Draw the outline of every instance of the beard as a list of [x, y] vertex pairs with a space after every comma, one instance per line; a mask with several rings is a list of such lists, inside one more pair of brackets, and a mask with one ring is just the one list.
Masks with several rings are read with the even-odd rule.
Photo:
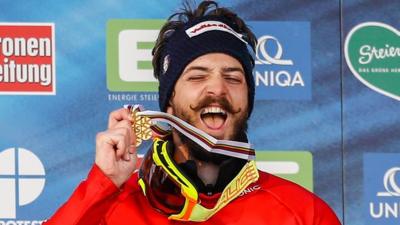
[[[232, 158], [232, 157], [216, 153], [209, 152], [203, 148], [195, 142], [178, 131], [177, 132], [182, 143], [188, 147], [190, 155], [193, 158], [205, 162], [210, 162], [217, 165], [221, 164], [225, 160]], [[219, 103], [224, 110], [234, 115], [239, 113], [242, 111], [240, 107], [236, 111], [225, 97], [218, 97], [206, 96], [195, 106], [190, 105], [190, 109], [194, 111], [200, 110], [205, 107], [214, 102]], [[247, 113], [242, 113], [231, 126], [237, 129], [235, 129], [229, 140], [243, 142], [248, 142], [247, 135], [247, 130], [248, 126], [247, 119]], [[181, 109], [175, 106], [170, 106], [173, 108], [175, 116], [176, 116], [194, 126], [194, 119], [189, 114], [185, 112]]]

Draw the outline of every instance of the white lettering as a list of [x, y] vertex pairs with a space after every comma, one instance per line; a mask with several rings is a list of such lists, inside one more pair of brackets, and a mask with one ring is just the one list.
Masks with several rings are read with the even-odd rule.
[[246, 189], [242, 192], [241, 193], [239, 196], [243, 196], [244, 195], [252, 192], [258, 190], [262, 189], [261, 188], [259, 185], [255, 185]]
[[263, 77], [259, 71], [255, 71], [255, 85], [258, 86], [260, 85], [260, 81], [266, 86], [268, 86], [268, 82], [267, 75], [266, 73]]
[[385, 202], [386, 203], [381, 202], [377, 203], [370, 202], [369, 207], [370, 215], [374, 218], [383, 218], [381, 217], [388, 218], [399, 218], [400, 210], [400, 206], [398, 202], [393, 203], [389, 203]]
[[[290, 85], [290, 74], [286, 71], [279, 71], [276, 75], [276, 82], [279, 86], [286, 87]], [[280, 78], [284, 77], [283, 78], [283, 79]]]
[[0, 37], [0, 42], [2, 46], [2, 52], [4, 56], [10, 56], [14, 54], [13, 42], [11, 38], [7, 38], [1, 39]]
[[[26, 48], [22, 47], [26, 45], [26, 39], [24, 38], [16, 38], [14, 39], [15, 43], [15, 51], [16, 53], [20, 53], [20, 55], [24, 55], [26, 54]], [[19, 56], [19, 55], [15, 54], [15, 56]]]
[[3, 55], [8, 57], [11, 56], [51, 56], [51, 40], [48, 38], [30, 38], [26, 40], [25, 38], [11, 38], [5, 37], [7, 38], [0, 38], [1, 50]]
[[383, 213], [383, 207], [381, 203], [379, 203], [379, 210], [377, 214], [374, 209], [375, 207], [374, 208], [374, 203], [370, 202], [370, 215], [374, 218], [378, 218], [382, 217]]
[[292, 83], [291, 85], [294, 86], [299, 85], [304, 87], [305, 85], [301, 75], [299, 71], [296, 71], [296, 72], [293, 78]]
[[143, 101], [158, 101], [158, 94], [141, 94], [140, 96], [140, 100]]
[[28, 38], [28, 43], [27, 48], [28, 54], [31, 56], [35, 56], [37, 55], [39, 51], [38, 50], [38, 41], [34, 38], [30, 38], [29, 40]]
[[392, 68], [391, 67], [390, 72], [395, 73], [396, 73], [400, 72], [400, 68]]
[[255, 83], [257, 87], [261, 84], [262, 84], [266, 86], [278, 86], [282, 87], [295, 86], [300, 86], [304, 87], [305, 86], [304, 81], [300, 72], [296, 71], [294, 75], [292, 76], [289, 71], [285, 71], [283, 70], [281, 71], [264, 71], [264, 77], [259, 71], [255, 71]]
[[108, 100], [111, 101], [137, 101], [137, 95], [125, 94], [109, 94], [108, 96]]
[[393, 216], [394, 218], [398, 218], [398, 215], [399, 207], [398, 203], [394, 203], [393, 205], [388, 204], [390, 203], [385, 203], [385, 216], [386, 218], [390, 218], [390, 216]]
[[362, 64], [367, 64], [371, 62], [374, 59], [378, 60], [381, 59], [389, 58], [400, 57], [400, 48], [398, 47], [389, 46], [387, 43], [384, 48], [376, 48], [375, 46], [365, 45], [361, 46], [359, 50], [360, 55], [359, 59], [359, 63]]
[[16, 64], [14, 60], [9, 60], [8, 58], [4, 58], [4, 63], [2, 66], [0, 63], [0, 82], [11, 83], [17, 82], [20, 83], [39, 83], [44, 86], [49, 86], [52, 82], [52, 72], [50, 64]]

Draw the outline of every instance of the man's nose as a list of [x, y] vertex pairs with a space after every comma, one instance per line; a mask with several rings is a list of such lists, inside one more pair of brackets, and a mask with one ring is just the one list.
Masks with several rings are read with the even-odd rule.
[[223, 96], [227, 94], [227, 89], [226, 84], [223, 78], [221, 77], [214, 77], [210, 79], [209, 79], [206, 85], [206, 91], [208, 95], [221, 96]]

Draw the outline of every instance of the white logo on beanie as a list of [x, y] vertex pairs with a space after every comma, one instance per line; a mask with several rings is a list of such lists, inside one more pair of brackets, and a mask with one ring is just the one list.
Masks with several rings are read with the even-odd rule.
[[167, 71], [169, 66], [170, 61], [170, 57], [171, 56], [167, 55], [164, 57], [163, 64], [163, 73], [164, 75]]
[[202, 22], [197, 24], [189, 28], [185, 31], [187, 35], [191, 38], [199, 35], [206, 32], [211, 31], [217, 31], [215, 30], [227, 32], [233, 35], [239, 39], [240, 40], [247, 44], [247, 42], [243, 39], [243, 35], [242, 35], [238, 33], [226, 24], [218, 21], [204, 21]]

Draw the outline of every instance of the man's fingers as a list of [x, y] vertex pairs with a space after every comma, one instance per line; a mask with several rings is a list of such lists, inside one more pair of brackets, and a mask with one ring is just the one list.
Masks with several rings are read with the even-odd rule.
[[127, 120], [122, 120], [114, 125], [113, 129], [122, 128], [127, 129], [128, 131], [127, 135], [129, 135], [129, 142], [131, 145], [135, 145], [136, 141], [136, 137], [135, 133], [132, 128], [132, 122]]
[[132, 123], [130, 115], [129, 110], [123, 108], [113, 112], [110, 114], [109, 129], [124, 128], [129, 129], [129, 137], [130, 142], [129, 143], [134, 145], [136, 142], [136, 136], [132, 129]]
[[104, 173], [119, 187], [129, 178], [136, 167], [137, 157], [135, 145], [136, 139], [134, 132], [132, 129], [132, 120], [128, 109], [121, 108], [109, 114], [108, 128], [106, 131], [98, 133], [96, 137], [96, 157], [95, 162]]
[[129, 110], [124, 108], [123, 108], [116, 110], [110, 113], [109, 118], [108, 125], [108, 129], [110, 129], [114, 127], [117, 123], [124, 120], [131, 121], [131, 118]]
[[129, 158], [125, 155], [130, 153], [129, 152], [130, 140], [129, 133], [129, 129], [125, 128], [117, 128], [110, 131], [102, 132], [98, 134], [97, 138], [98, 150], [109, 151], [114, 151], [114, 153], [117, 159], [119, 159], [123, 157], [124, 159], [128, 159]]
[[135, 144], [131, 144], [128, 149], [128, 152], [131, 154], [136, 154], [137, 153], [137, 149]]

